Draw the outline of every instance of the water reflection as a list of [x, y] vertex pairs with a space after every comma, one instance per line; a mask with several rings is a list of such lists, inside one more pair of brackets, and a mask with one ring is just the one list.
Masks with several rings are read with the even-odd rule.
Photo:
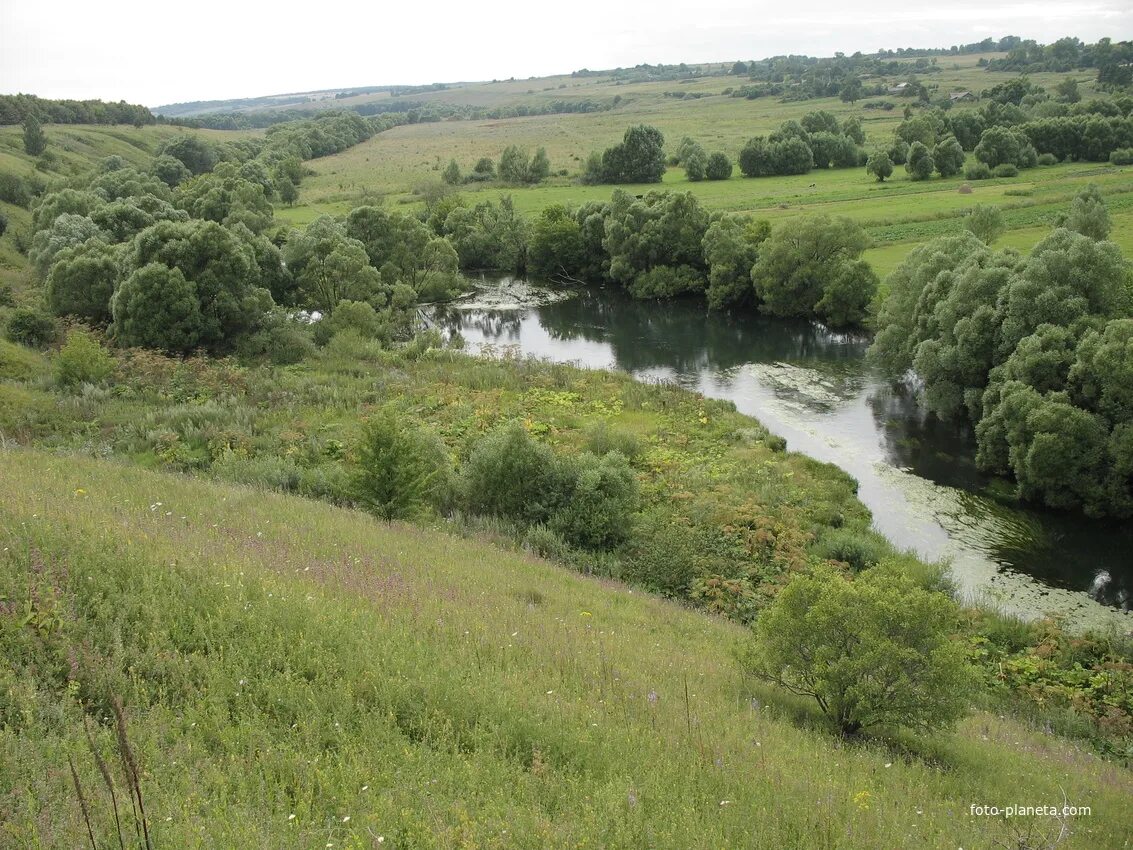
[[[1133, 607], [1133, 528], [1048, 512], [1020, 509], [1011, 499], [1009, 483], [986, 477], [975, 467], [973, 430], [924, 413], [909, 390], [892, 388], [870, 376], [862, 362], [869, 340], [859, 335], [834, 333], [814, 323], [779, 320], [757, 315], [708, 313], [700, 301], [638, 302], [610, 289], [584, 288], [568, 299], [512, 309], [464, 309], [458, 304], [433, 316], [444, 329], [460, 332], [473, 350], [483, 345], [516, 345], [526, 354], [598, 368], [619, 368], [640, 378], [672, 380], [710, 396], [728, 399], [788, 440], [789, 447], [843, 467], [859, 481], [859, 495], [874, 513], [876, 526], [899, 546], [916, 549], [928, 558], [951, 557], [958, 580], [974, 593], [998, 587], [1003, 606], [1033, 613], [1054, 608], [1064, 611], [1089, 608], [1085, 595], [1113, 608], [1128, 611]], [[1018, 578], [1019, 572], [1035, 578], [1041, 587]]]

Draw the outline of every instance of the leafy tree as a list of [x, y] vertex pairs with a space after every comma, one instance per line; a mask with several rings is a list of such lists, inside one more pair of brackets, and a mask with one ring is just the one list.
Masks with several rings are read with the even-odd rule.
[[473, 174], [483, 179], [494, 179], [496, 174], [494, 161], [488, 157], [482, 157], [477, 162], [473, 169]]
[[1097, 187], [1091, 184], [1077, 194], [1071, 204], [1069, 214], [1064, 225], [1068, 229], [1074, 231], [1095, 240], [1107, 239], [1112, 225], [1105, 203]]
[[698, 145], [696, 145], [688, 151], [683, 158], [683, 162], [686, 174], [688, 180], [694, 182], [700, 181], [704, 179], [706, 175], [707, 163], [707, 153]]
[[824, 110], [808, 113], [801, 119], [800, 124], [803, 129], [812, 136], [816, 133], [823, 132], [840, 135], [841, 131], [837, 118], [831, 113]]
[[877, 567], [861, 572], [853, 582], [829, 570], [795, 577], [755, 622], [755, 640], [747, 663], [756, 675], [797, 694], [813, 698], [825, 715], [846, 735], [877, 726], [933, 730], [949, 726], [967, 713], [976, 682], [966, 658], [965, 641], [955, 639], [962, 629], [958, 606], [943, 594], [922, 589], [899, 570]]
[[526, 153], [513, 144], [504, 149], [501, 155], [498, 168], [498, 175], [502, 181], [513, 184], [522, 184], [528, 181], [529, 161]]
[[746, 76], [749, 72], [749, 68], [746, 62], [740, 61], [736, 61], [733, 65], [730, 72], [732, 75], [741, 76]]
[[977, 146], [986, 127], [983, 119], [977, 110], [962, 110], [950, 115], [948, 119], [948, 127], [952, 134], [966, 151], [973, 150]]
[[1002, 318], [999, 345], [1002, 356], [1007, 357], [1024, 337], [1032, 333], [1043, 323], [1071, 327], [1091, 317], [1116, 318], [1127, 305], [1127, 266], [1117, 246], [1110, 242], [1099, 242], [1067, 229], [1057, 229], [1036, 246], [1002, 294], [999, 307]]
[[532, 183], [539, 183], [546, 179], [550, 174], [550, 163], [546, 151], [544, 147], [538, 147], [535, 152], [528, 167], [527, 182]]
[[953, 137], [948, 137], [936, 145], [933, 149], [931, 159], [942, 178], [948, 178], [960, 173], [964, 164], [965, 154], [959, 142]]
[[158, 151], [159, 156], [168, 155], [178, 160], [194, 175], [199, 175], [211, 171], [217, 162], [217, 154], [215, 149], [209, 144], [197, 136], [187, 134], [165, 142]]
[[860, 119], [855, 116], [846, 119], [842, 124], [842, 133], [859, 147], [865, 145], [866, 139], [866, 135], [862, 126]]
[[1102, 330], [1092, 329], [1083, 336], [1075, 353], [1075, 359], [1067, 376], [1071, 396], [1075, 404], [1098, 413], [1116, 426], [1133, 422], [1133, 318], [1120, 318], [1108, 321]]
[[176, 191], [174, 197], [176, 206], [187, 211], [194, 218], [212, 221], [227, 225], [242, 223], [255, 233], [260, 233], [271, 224], [274, 211], [261, 184], [247, 180], [239, 175], [237, 167], [231, 163], [221, 163], [211, 173], [198, 176], [181, 184]]
[[47, 148], [47, 137], [35, 115], [29, 112], [23, 120], [23, 143], [25, 152], [30, 156], [40, 156]]
[[792, 136], [772, 145], [772, 158], [775, 165], [775, 173], [784, 175], [803, 174], [808, 173], [814, 165], [813, 154], [808, 144], [799, 137]]
[[530, 272], [540, 277], [553, 278], [580, 279], [586, 274], [586, 252], [581, 225], [563, 205], [552, 205], [543, 209], [533, 225], [528, 248], [528, 267]]
[[65, 213], [85, 217], [105, 202], [105, 199], [94, 193], [88, 191], [67, 188], [45, 195], [35, 207], [32, 213], [32, 232], [37, 233], [52, 226], [57, 218]]
[[1072, 78], [1068, 78], [1063, 80], [1056, 86], [1056, 90], [1061, 101], [1072, 104], [1077, 103], [1081, 100], [1081, 96], [1079, 88], [1078, 80]]
[[6, 215], [0, 213], [0, 237], [2, 237], [7, 230], [9, 221]]
[[878, 182], [882, 182], [893, 174], [894, 165], [888, 153], [884, 151], [877, 151], [870, 155], [866, 165], [866, 171], [876, 177]]
[[877, 290], [879, 282], [877, 276], [865, 260], [858, 259], [843, 264], [834, 277], [825, 284], [821, 299], [814, 305], [814, 314], [827, 326], [836, 328], [862, 324], [868, 313], [868, 308]]
[[[703, 289], [705, 268], [702, 243], [709, 221], [708, 214], [691, 193], [651, 192], [639, 200], [621, 190], [615, 191], [606, 211], [603, 246], [610, 258], [609, 277], [640, 297], [667, 297], [676, 293], [673, 287], [683, 287], [693, 291]], [[638, 279], [660, 267], [684, 268], [678, 273], [674, 271], [663, 272], [640, 281]]]
[[386, 285], [401, 282], [410, 286], [417, 292], [439, 298], [459, 287], [457, 253], [447, 241], [437, 237], [429, 227], [414, 217], [370, 206], [357, 208], [348, 215], [345, 231], [348, 236], [361, 242], [365, 249], [371, 265], [378, 269]]
[[1023, 147], [1026, 138], [1016, 131], [1000, 126], [991, 126], [981, 134], [981, 138], [974, 151], [976, 158], [992, 168], [1005, 163], [1018, 164], [1022, 155]]
[[192, 173], [180, 160], [168, 154], [164, 154], [155, 158], [154, 162], [150, 169], [151, 173], [171, 188], [175, 188], [182, 182], [190, 177]]
[[[864, 87], [860, 79], [853, 77], [848, 79], [839, 91], [839, 96], [842, 102], [847, 102], [853, 104], [863, 96]], [[864, 142], [857, 142], [861, 144]]]
[[185, 278], [181, 270], [155, 262], [136, 269], [122, 282], [111, 301], [114, 336], [121, 345], [153, 348], [174, 353], [188, 353], [197, 348], [201, 341], [202, 319], [199, 299], [194, 284]]
[[911, 179], [915, 181], [924, 180], [930, 178], [935, 168], [935, 164], [932, 156], [927, 147], [919, 141], [915, 141], [910, 146], [906, 161], [905, 168]]
[[990, 245], [998, 239], [1005, 231], [1006, 227], [1003, 215], [999, 207], [995, 206], [978, 204], [970, 210], [964, 218], [964, 227], [984, 243]]
[[665, 170], [664, 141], [662, 133], [654, 127], [646, 125], [636, 125], [627, 129], [621, 143], [609, 148], [602, 154], [601, 163], [602, 183], [643, 183], [660, 182]]
[[[829, 310], [828, 317], [846, 324], [860, 323], [863, 319], [877, 282], [875, 275], [870, 288], [863, 269], [855, 264], [868, 244], [862, 227], [847, 219], [815, 216], [778, 227], [761, 247], [758, 260], [752, 271], [752, 277], [762, 310], [773, 315], [785, 317], [812, 317], [829, 289], [838, 289], [822, 309]], [[866, 288], [870, 292], [863, 298]]]
[[276, 180], [276, 191], [281, 201], [291, 208], [299, 199], [299, 191], [294, 182], [286, 176], [282, 176]]
[[710, 309], [719, 309], [738, 304], [753, 303], [755, 294], [751, 278], [751, 271], [758, 257], [760, 247], [770, 234], [770, 224], [765, 220], [757, 221], [748, 216], [726, 214], [715, 217], [706, 232], [703, 241], [704, 256], [709, 268], [709, 279], [705, 294]]
[[45, 297], [49, 308], [57, 315], [75, 316], [97, 324], [106, 324], [111, 320], [110, 300], [120, 277], [119, 249], [96, 240], [92, 240], [80, 245], [60, 250], [46, 280]]
[[283, 256], [295, 280], [303, 305], [329, 315], [340, 302], [346, 300], [366, 301], [382, 307], [387, 299], [387, 290], [383, 287], [380, 275], [370, 264], [364, 244], [357, 239], [350, 237], [342, 225], [329, 216], [320, 216], [302, 231], [294, 231], [285, 245]]
[[461, 183], [461, 173], [460, 168], [455, 159], [450, 159], [449, 163], [442, 174], [442, 178], [444, 182], [450, 185], [457, 185]]
[[894, 139], [893, 143], [887, 151], [888, 156], [894, 165], [904, 165], [907, 160], [909, 145], [906, 141], [898, 137]]
[[40, 277], [46, 277], [55, 258], [62, 250], [78, 246], [89, 240], [106, 241], [108, 235], [88, 217], [70, 213], [63, 213], [57, 217], [49, 227], [35, 234], [29, 253], [29, 257]]
[[470, 513], [517, 520], [526, 524], [545, 522], [562, 506], [568, 496], [572, 481], [569, 472], [565, 471], [549, 447], [533, 439], [520, 423], [511, 423], [484, 437], [476, 443], [461, 473], [462, 503]]
[[399, 420], [394, 412], [386, 409], [365, 423], [361, 440], [357, 448], [352, 479], [352, 491], [357, 502], [368, 511], [387, 522], [412, 519], [420, 515], [436, 500], [438, 480], [443, 480], [446, 462], [444, 451], [438, 441], [411, 425]]
[[732, 162], [726, 154], [722, 152], [714, 152], [708, 158], [706, 168], [705, 175], [708, 180], [727, 180], [732, 176], [733, 168]]
[[528, 231], [529, 225], [525, 218], [517, 213], [511, 197], [506, 195], [498, 204], [483, 202], [472, 208], [457, 206], [449, 213], [442, 229], [457, 253], [460, 267], [467, 269], [494, 269], [520, 274], [526, 269]]
[[775, 173], [775, 166], [772, 154], [772, 148], [764, 137], [756, 137], [749, 140], [741, 151], [739, 157], [740, 170], [746, 177], [756, 177], [767, 176]]

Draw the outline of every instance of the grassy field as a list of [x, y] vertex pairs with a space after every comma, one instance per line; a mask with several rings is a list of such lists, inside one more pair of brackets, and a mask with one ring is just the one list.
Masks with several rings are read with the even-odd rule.
[[[1061, 848], [1125, 848], [1133, 774], [996, 715], [976, 714], [954, 733], [925, 740], [842, 742], [815, 724], [809, 706], [744, 678], [728, 651], [745, 637], [741, 629], [628, 590], [438, 531], [384, 525], [352, 512], [289, 497], [141, 471], [101, 461], [7, 450], [0, 464], [1, 599], [0, 638], [6, 656], [0, 705], [0, 844], [32, 848], [78, 846], [87, 840], [66, 757], [73, 757], [98, 840], [115, 844], [110, 804], [84, 735], [79, 699], [91, 701], [95, 745], [118, 773], [109, 701], [121, 697], [155, 847], [494, 847], [853, 848], [1027, 846], [1019, 838], [1055, 827], [1050, 819], [973, 817], [970, 805], [1073, 803], [1092, 807]], [[29, 612], [29, 627], [12, 611]]]

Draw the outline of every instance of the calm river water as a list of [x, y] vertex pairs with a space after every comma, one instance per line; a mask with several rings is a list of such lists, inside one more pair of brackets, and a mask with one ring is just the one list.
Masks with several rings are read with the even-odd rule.
[[595, 368], [621, 369], [643, 380], [668, 380], [711, 397], [728, 400], [787, 440], [788, 448], [840, 466], [859, 481], [859, 497], [873, 511], [875, 527], [899, 547], [914, 549], [928, 559], [949, 559], [956, 580], [967, 595], [988, 597], [1002, 608], [1030, 617], [1053, 611], [1079, 626], [1115, 624], [1124, 631], [1133, 628], [1133, 526], [1021, 508], [1010, 497], [1010, 483], [983, 476], [974, 465], [974, 441], [970, 430], [923, 415], [909, 391], [898, 391], [873, 377], [862, 361], [869, 342], [865, 337], [835, 333], [813, 323], [778, 320], [751, 314], [713, 315], [698, 301], [637, 302], [612, 289], [577, 288], [568, 297], [548, 302], [538, 288], [505, 278], [484, 280], [478, 293], [432, 314], [441, 327], [462, 334], [470, 351], [488, 353], [511, 347], [526, 355]]

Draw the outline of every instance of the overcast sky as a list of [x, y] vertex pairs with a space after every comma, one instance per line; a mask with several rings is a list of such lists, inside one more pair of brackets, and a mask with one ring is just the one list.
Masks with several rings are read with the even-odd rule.
[[133, 0], [55, 0], [51, 2], [0, 0], [0, 93], [28, 92], [47, 97], [121, 99], [150, 106], [189, 100], [220, 99], [342, 87], [537, 76], [642, 63], [728, 61], [795, 52], [821, 56], [906, 46], [941, 47], [1011, 34], [1046, 42], [1070, 34], [1092, 42], [1105, 35], [1119, 41], [1133, 37], [1133, 2], [1125, 0], [959, 0], [923, 6], [911, 0], [775, 2], [764, 0], [700, 0], [676, 3], [665, 0], [580, 0], [552, 5], [531, 0], [367, 2], [241, 2], [237, 0], [167, 3]]

